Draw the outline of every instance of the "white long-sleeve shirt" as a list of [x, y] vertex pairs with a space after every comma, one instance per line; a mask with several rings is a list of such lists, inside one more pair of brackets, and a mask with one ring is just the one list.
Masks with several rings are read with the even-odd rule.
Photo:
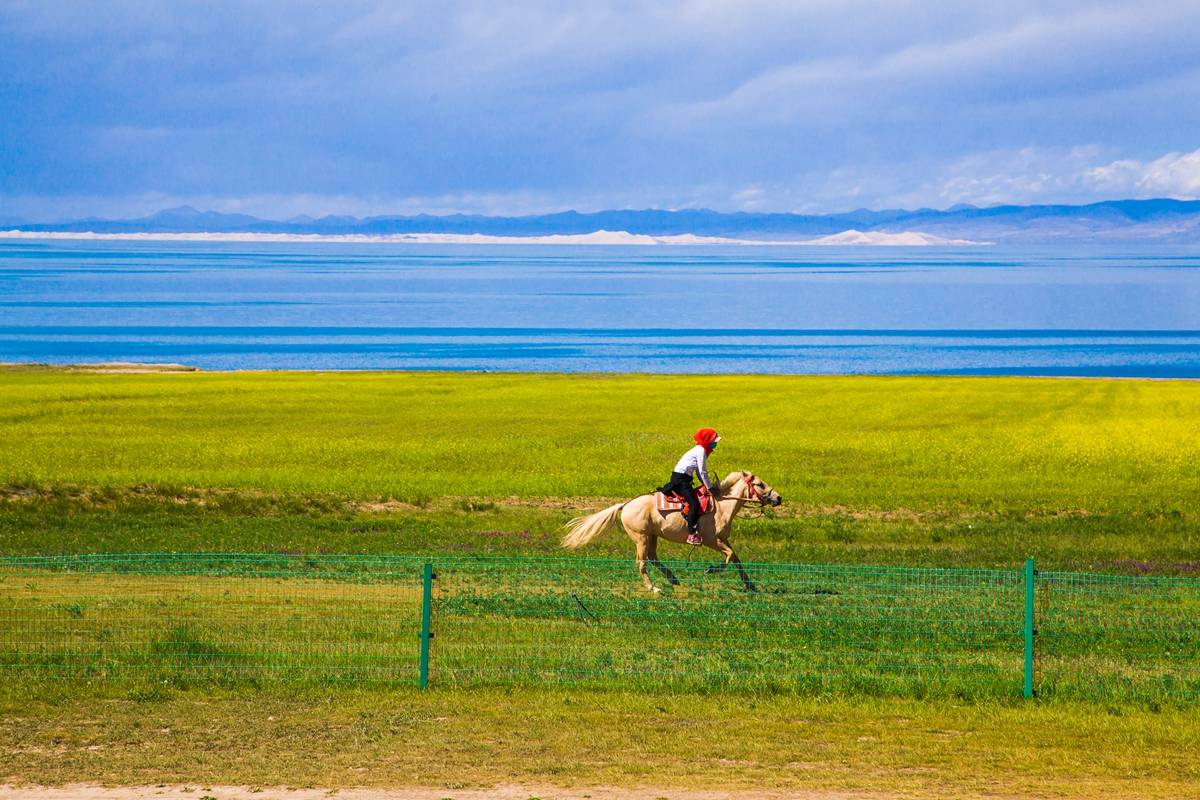
[[697, 445], [687, 451], [675, 466], [673, 471], [690, 476], [697, 476], [704, 485], [711, 490], [707, 468], [707, 454], [703, 445]]

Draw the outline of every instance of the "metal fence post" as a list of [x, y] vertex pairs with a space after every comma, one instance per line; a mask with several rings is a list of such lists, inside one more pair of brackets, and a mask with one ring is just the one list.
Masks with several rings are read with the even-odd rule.
[[1028, 558], [1025, 564], [1024, 574], [1025, 590], [1024, 619], [1024, 679], [1023, 694], [1026, 699], [1034, 696], [1033, 680], [1034, 666], [1034, 611], [1035, 589], [1035, 563], [1033, 558]]
[[423, 569], [422, 617], [421, 622], [419, 668], [418, 685], [420, 689], [427, 689], [429, 680], [429, 657], [430, 653], [432, 601], [432, 589], [433, 567], [432, 563], [425, 562]]

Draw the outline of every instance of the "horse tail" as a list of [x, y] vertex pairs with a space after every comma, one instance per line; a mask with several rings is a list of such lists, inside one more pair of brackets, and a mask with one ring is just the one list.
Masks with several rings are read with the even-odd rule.
[[601, 511], [585, 516], [574, 518], [564, 526], [567, 531], [561, 542], [563, 548], [576, 549], [583, 546], [604, 532], [615, 527], [620, 514], [626, 503], [619, 503]]

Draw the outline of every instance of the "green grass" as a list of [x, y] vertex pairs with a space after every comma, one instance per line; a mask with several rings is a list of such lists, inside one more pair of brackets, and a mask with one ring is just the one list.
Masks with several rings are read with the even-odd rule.
[[[1023, 676], [1023, 580], [1018, 572], [842, 567], [755, 567], [756, 595], [747, 595], [734, 575], [709, 575], [698, 562], [673, 564], [684, 584], [654, 596], [625, 579], [625, 561], [439, 558], [433, 563], [431, 681], [438, 687], [529, 686], [812, 695], [817, 694], [1017, 700]], [[180, 556], [10, 559], [0, 565], [0, 665], [8, 675], [44, 680], [201, 686], [414, 685], [417, 679], [421, 603], [421, 558]], [[1087, 699], [1103, 703], [1188, 703], [1200, 696], [1197, 642], [1191, 622], [1200, 610], [1200, 581], [1113, 577], [1104, 581], [1043, 572], [1038, 597], [1035, 689], [1043, 699]]]
[[[1045, 568], [1186, 574], [1200, 569], [1200, 480], [1200, 385], [1191, 382], [990, 378], [871, 378], [269, 373], [106, 375], [14, 368], [0, 374], [0, 553], [172, 550], [547, 554], [555, 551], [558, 529], [573, 514], [659, 485], [695, 427], [712, 424], [726, 436], [714, 467], [755, 470], [784, 495], [787, 504], [773, 516], [738, 521], [734, 542], [751, 560], [1012, 567], [1033, 554]], [[630, 545], [617, 533], [582, 554], [627, 555]]]
[[717, 466], [755, 469], [800, 508], [1085, 510], [1092, 513], [1193, 508], [1200, 496], [1193, 470], [1200, 454], [1200, 386], [1187, 382], [947, 378], [712, 377], [287, 373], [251, 374], [102, 375], [9, 371], [2, 378], [0, 465], [7, 483], [208, 486], [360, 497], [388, 496], [414, 502], [441, 497], [621, 497], [660, 483], [696, 427], [710, 423], [725, 435]]
[[878, 700], [866, 704], [846, 699], [538, 690], [429, 691], [387, 690], [194, 691], [160, 687], [68, 689], [0, 685], [0, 783], [223, 786], [429, 786], [446, 798], [465, 788], [509, 784], [545, 787], [643, 786], [660, 788], [671, 798], [680, 790], [802, 790], [917, 797], [978, 797], [1171, 798], [1194, 796], [1200, 773], [1194, 754], [1200, 749], [1200, 715], [1188, 710], [1105, 709], [1086, 704], [962, 705], [942, 701]]
[[0, 567], [0, 666], [8, 676], [67, 683], [101, 680], [111, 684], [150, 683], [177, 686], [260, 685], [415, 684], [417, 671], [417, 636], [421, 597], [414, 566], [407, 581], [378, 569], [369, 582], [350, 572], [341, 581], [309, 578], [300, 571], [241, 577], [182, 570], [169, 575], [170, 565], [130, 564], [127, 571], [73, 572]]
[[[732, 541], [750, 561], [1015, 568], [1031, 554], [1043, 569], [1194, 574], [1200, 549], [1200, 385], [1187, 382], [940, 378], [714, 377], [289, 373], [104, 375], [45, 369], [0, 369], [0, 554], [169, 551], [463, 555], [560, 555], [557, 530], [570, 516], [660, 484], [694, 428], [711, 424], [726, 437], [713, 462], [719, 470], [754, 469], [783, 494], [787, 504], [776, 513], [738, 521]], [[410, 690], [414, 598], [381, 586], [296, 579], [233, 589], [216, 576], [166, 587], [145, 576], [61, 576], [0, 583], [6, 613], [91, 659], [75, 678], [18, 677], [0, 682], [0, 782], [431, 786], [445, 789], [494, 784], [808, 788], [928, 796], [1178, 797], [1196, 794], [1200, 717], [1191, 707], [1139, 701], [1004, 700], [954, 693], [918, 700], [807, 689], [798, 692], [512, 688]], [[589, 658], [594, 644], [546, 618], [562, 597], [499, 607], [485, 593], [448, 595], [433, 653], [444, 668], [463, 664], [454, 645], [486, 633], [518, 661], [523, 648], [566, 642]], [[1100, 594], [1105, 614], [1132, 613], [1118, 631], [1151, 679], [1173, 623]], [[1066, 672], [1129, 670], [1129, 665], [1077, 660], [1095, 641], [1081, 628], [1046, 625], [1044, 675], [1054, 677], [1059, 654], [1073, 657]], [[300, 668], [314, 640], [338, 655], [315, 685]], [[385, 663], [406, 681], [348, 689], [370, 663]], [[579, 555], [630, 557], [629, 541], [613, 533]], [[608, 584], [645, 606], [631, 569]], [[967, 656], [1011, 671], [1016, 659], [983, 648]], [[115, 675], [113, 654], [147, 665], [141, 673]], [[254, 665], [213, 680], [212, 663]], [[1084, 617], [1098, 608], [1082, 594], [1069, 606]], [[41, 653], [43, 670], [71, 661], [61, 653]], [[712, 555], [668, 551], [700, 562]]]

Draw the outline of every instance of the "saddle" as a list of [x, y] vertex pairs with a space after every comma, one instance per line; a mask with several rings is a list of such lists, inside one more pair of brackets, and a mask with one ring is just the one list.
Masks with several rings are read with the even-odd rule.
[[[688, 509], [688, 503], [684, 498], [674, 492], [667, 494], [660, 490], [655, 492], [655, 501], [657, 510], [664, 514], [679, 511], [686, 514]], [[714, 500], [704, 486], [699, 486], [695, 491], [701, 507], [701, 514], [706, 514], [712, 512], [714, 508]]]

